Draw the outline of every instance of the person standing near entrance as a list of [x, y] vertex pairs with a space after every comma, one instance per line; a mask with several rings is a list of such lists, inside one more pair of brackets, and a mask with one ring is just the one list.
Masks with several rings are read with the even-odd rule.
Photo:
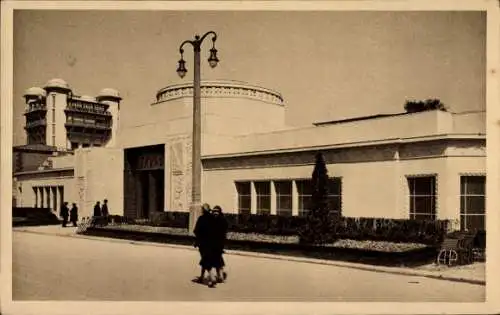
[[77, 225], [78, 217], [78, 206], [77, 208], [76, 203], [73, 203], [70, 212], [70, 223], [71, 221], [74, 227], [78, 226]]
[[68, 202], [64, 202], [62, 206], [61, 207], [60, 212], [60, 216], [61, 216], [63, 220], [62, 225], [62, 227], [66, 227], [68, 221], [69, 213]]

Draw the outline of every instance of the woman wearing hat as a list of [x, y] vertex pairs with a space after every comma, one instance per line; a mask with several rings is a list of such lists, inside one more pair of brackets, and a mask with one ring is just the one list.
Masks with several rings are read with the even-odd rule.
[[224, 282], [227, 278], [227, 272], [224, 270], [225, 264], [223, 257], [224, 250], [228, 227], [227, 222], [223, 215], [221, 207], [217, 205], [213, 208], [212, 212], [213, 218], [213, 227], [214, 257], [214, 266], [216, 270], [217, 274], [217, 282]]
[[209, 279], [208, 283], [209, 287], [214, 287], [216, 282], [212, 276], [211, 271], [214, 266], [214, 253], [212, 235], [213, 224], [213, 220], [212, 216], [210, 212], [210, 208], [208, 204], [204, 204], [202, 207], [202, 215], [198, 219], [195, 226], [194, 232], [196, 240], [195, 241], [195, 247], [198, 247], [200, 254], [201, 258], [199, 264], [201, 268], [201, 273], [199, 277], [195, 280], [198, 283], [203, 283], [204, 279], [205, 271], [207, 271], [209, 275]]

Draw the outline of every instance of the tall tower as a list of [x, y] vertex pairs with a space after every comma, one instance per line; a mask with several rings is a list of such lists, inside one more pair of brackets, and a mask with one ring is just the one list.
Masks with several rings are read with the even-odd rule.
[[27, 139], [26, 143], [30, 145], [41, 144], [46, 144], [46, 91], [39, 87], [31, 87], [25, 91], [24, 95], [26, 107], [24, 113], [26, 120], [25, 127]]
[[112, 122], [111, 135], [108, 141], [105, 146], [110, 148], [116, 146], [116, 140], [117, 132], [119, 128], [119, 110], [121, 98], [118, 91], [114, 89], [110, 88], [105, 88], [101, 90], [96, 98], [97, 101], [109, 105], [108, 110], [112, 117]]
[[66, 118], [65, 110], [67, 105], [68, 97], [71, 92], [69, 85], [63, 79], [52, 79], [47, 82], [44, 89], [47, 93], [46, 102], [46, 145], [54, 146], [58, 149], [64, 150], [68, 149], [68, 140], [65, 126]]

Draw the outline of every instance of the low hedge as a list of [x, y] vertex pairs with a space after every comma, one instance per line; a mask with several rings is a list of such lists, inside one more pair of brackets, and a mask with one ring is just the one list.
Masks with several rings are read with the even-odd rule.
[[53, 225], [60, 224], [60, 221], [56, 214], [49, 208], [20, 207], [13, 207], [12, 210], [13, 226], [24, 226]]
[[285, 236], [290, 235], [298, 235], [299, 230], [305, 223], [305, 217], [293, 216], [262, 215], [242, 214], [225, 214], [224, 216], [228, 223], [228, 230], [233, 232], [248, 233], [254, 233], [272, 235], [281, 235]]
[[[439, 244], [443, 240], [448, 228], [448, 221], [444, 220], [429, 221], [402, 219], [366, 218], [332, 217], [329, 221], [328, 230], [330, 234], [328, 239], [333, 242], [338, 239], [384, 241], [402, 243], [418, 243], [432, 245]], [[229, 232], [290, 236], [300, 234], [300, 229], [305, 227], [307, 217], [295, 216], [288, 216], [241, 214], [226, 213], [225, 217], [228, 223]], [[153, 214], [151, 219], [131, 219], [118, 216], [110, 216], [118, 224], [122, 223], [175, 228], [188, 228], [189, 222], [189, 212], [159, 212]]]

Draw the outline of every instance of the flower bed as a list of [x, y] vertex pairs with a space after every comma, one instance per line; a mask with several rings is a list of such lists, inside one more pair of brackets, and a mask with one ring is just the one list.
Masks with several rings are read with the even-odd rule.
[[[415, 243], [398, 243], [383, 241], [365, 241], [342, 239], [329, 244], [326, 244], [321, 247], [345, 248], [385, 252], [402, 252], [426, 248], [427, 245]], [[239, 241], [247, 241], [263, 243], [282, 244], [299, 244], [299, 236], [293, 236], [271, 235], [252, 233], [247, 233], [229, 232], [227, 236], [228, 240]], [[117, 230], [132, 231], [148, 233], [158, 233], [167, 235], [184, 236], [189, 236], [188, 230], [182, 228], [162, 227], [142, 225], [110, 225], [106, 226], [100, 227], [98, 229]]]

